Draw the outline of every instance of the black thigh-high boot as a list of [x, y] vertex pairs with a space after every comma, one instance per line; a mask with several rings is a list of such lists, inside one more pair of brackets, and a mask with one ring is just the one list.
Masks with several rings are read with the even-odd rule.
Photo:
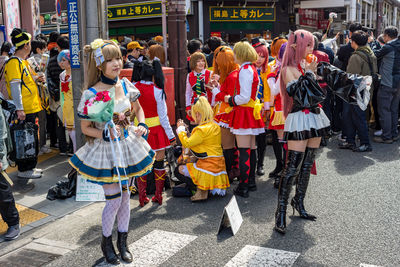
[[304, 156], [304, 152], [301, 152], [289, 150], [288, 153], [288, 157], [287, 162], [285, 168], [281, 177], [278, 194], [278, 202], [277, 209], [275, 213], [275, 226], [274, 230], [282, 234], [285, 234], [286, 224], [286, 211], [289, 197], [291, 190], [293, 180], [299, 173], [301, 164]]
[[266, 144], [266, 132], [264, 132], [256, 136], [257, 152], [257, 175], [262, 176], [265, 174], [264, 169], [264, 160], [267, 142]]
[[281, 171], [274, 177], [274, 188], [279, 188], [280, 178], [282, 174], [283, 170], [284, 169], [287, 155], [287, 151], [286, 142], [282, 140], [279, 140], [278, 142], [280, 146], [281, 150], [280, 154], [281, 158], [280, 163], [282, 167]]
[[239, 148], [239, 160], [240, 176], [240, 180], [239, 184], [234, 191], [234, 194], [243, 197], [247, 198], [249, 196], [248, 189], [248, 183], [250, 171], [250, 159], [251, 149], [249, 148]]
[[224, 148], [223, 153], [225, 160], [226, 168], [226, 172], [227, 172], [230, 183], [232, 183], [234, 178], [234, 175], [232, 171], [234, 163], [234, 153], [235, 149], [233, 148], [231, 149], [225, 149]]
[[250, 153], [250, 168], [249, 177], [249, 181], [248, 185], [249, 191], [256, 191], [257, 189], [255, 178], [256, 170], [257, 156], [256, 149], [252, 149]]
[[308, 185], [309, 182], [311, 169], [315, 160], [316, 148], [307, 148], [305, 154], [303, 163], [302, 165], [300, 174], [297, 180], [296, 187], [296, 193], [294, 197], [291, 201], [291, 205], [293, 209], [293, 214], [295, 209], [297, 210], [301, 218], [315, 221], [316, 217], [312, 215], [307, 213], [304, 207], [304, 200]]
[[284, 166], [283, 167], [284, 160], [282, 163], [282, 147], [279, 141], [277, 133], [274, 129], [272, 132], [272, 144], [274, 153], [276, 160], [276, 165], [275, 169], [271, 172], [270, 172], [268, 177], [276, 180], [277, 178], [279, 182], [280, 175], [279, 175], [282, 170]]

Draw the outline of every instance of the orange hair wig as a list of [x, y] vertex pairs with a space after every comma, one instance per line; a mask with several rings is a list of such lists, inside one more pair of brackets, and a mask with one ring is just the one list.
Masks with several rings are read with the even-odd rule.
[[275, 58], [277, 58], [279, 53], [280, 47], [281, 49], [282, 44], [288, 42], [288, 40], [283, 37], [279, 36], [279, 37], [274, 38], [272, 43], [271, 46], [271, 56]]
[[220, 75], [220, 79], [219, 81], [221, 85], [224, 82], [226, 78], [232, 71], [240, 69], [239, 68], [239, 64], [235, 63], [234, 54], [231, 48], [230, 48], [226, 46], [220, 46], [214, 51], [213, 66], [213, 72], [216, 74]]

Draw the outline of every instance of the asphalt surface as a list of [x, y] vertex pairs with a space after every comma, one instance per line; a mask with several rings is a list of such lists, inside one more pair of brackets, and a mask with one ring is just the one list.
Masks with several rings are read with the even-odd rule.
[[[400, 266], [400, 182], [399, 142], [390, 145], [373, 144], [373, 152], [357, 153], [337, 148], [337, 140], [332, 140], [327, 147], [321, 149], [317, 161], [318, 175], [311, 178], [305, 203], [307, 210], [318, 217], [316, 222], [305, 221], [296, 216], [292, 216], [291, 207], [288, 207], [287, 234], [283, 236], [273, 231], [275, 210], [277, 201], [277, 190], [273, 188], [271, 179], [266, 176], [257, 178], [258, 190], [245, 199], [238, 197], [237, 201], [244, 220], [237, 234], [233, 236], [229, 230], [225, 230], [217, 236], [218, 226], [224, 207], [232, 197], [232, 186], [225, 197], [213, 197], [203, 203], [192, 203], [186, 198], [173, 198], [169, 189], [163, 206], [150, 203], [143, 208], [138, 207], [137, 195], [131, 202], [131, 219], [128, 242], [130, 244], [147, 235], [155, 229], [196, 236], [197, 238], [164, 262], [161, 266], [223, 266], [246, 245], [257, 246], [301, 253], [293, 266], [359, 266], [365, 264], [384, 266]], [[51, 262], [48, 266], [92, 266], [102, 261], [102, 254], [100, 248], [102, 203], [96, 203], [62, 219], [36, 230], [21, 239], [45, 237], [52, 240], [56, 240], [79, 247]], [[265, 162], [266, 173], [274, 167], [272, 149], [269, 145]]]

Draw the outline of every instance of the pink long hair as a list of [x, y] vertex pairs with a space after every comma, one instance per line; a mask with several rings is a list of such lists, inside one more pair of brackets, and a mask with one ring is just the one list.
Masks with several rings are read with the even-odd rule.
[[[305, 30], [298, 30], [290, 34], [288, 42], [283, 57], [280, 76], [280, 91], [282, 102], [284, 115], [285, 119], [292, 108], [293, 99], [288, 96], [285, 83], [282, 75], [286, 72], [287, 67], [297, 67], [304, 57], [305, 51], [309, 44], [312, 48], [314, 45], [314, 39], [313, 34]], [[296, 50], [291, 46], [296, 43]]]
[[[261, 66], [261, 72], [263, 73], [267, 71], [268, 67], [268, 63], [269, 55], [267, 47], [265, 45], [261, 45], [255, 48], [257, 54], [261, 54], [265, 59], [264, 63]], [[255, 63], [254, 64], [255, 66]]]

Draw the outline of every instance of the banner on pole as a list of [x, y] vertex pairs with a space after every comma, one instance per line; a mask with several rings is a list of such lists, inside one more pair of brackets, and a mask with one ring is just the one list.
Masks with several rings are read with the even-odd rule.
[[78, 4], [78, 0], [68, 0], [68, 23], [70, 42], [70, 52], [71, 64], [71, 68], [80, 68], [80, 58], [79, 54], [80, 50], [79, 37], [79, 27]]

